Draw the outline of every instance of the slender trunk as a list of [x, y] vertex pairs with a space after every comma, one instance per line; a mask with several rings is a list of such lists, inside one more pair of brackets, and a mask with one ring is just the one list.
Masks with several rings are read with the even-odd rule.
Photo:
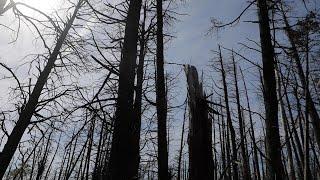
[[[286, 100], [289, 116], [291, 121], [292, 131], [293, 137], [291, 137], [295, 156], [297, 166], [299, 171], [298, 176], [302, 179], [303, 169], [301, 161], [303, 157], [303, 152], [301, 142], [299, 137], [298, 134], [294, 120], [293, 114], [288, 95], [287, 88], [284, 84], [284, 80], [283, 76], [280, 70], [280, 73], [282, 85], [284, 89], [284, 95]], [[301, 106], [299, 102], [297, 106]], [[290, 129], [289, 126], [288, 124], [288, 129]]]
[[46, 83], [51, 71], [54, 68], [54, 64], [60, 52], [60, 50], [72, 25], [81, 6], [84, 0], [80, 0], [76, 6], [72, 16], [69, 20], [60, 36], [59, 37], [55, 46], [54, 50], [53, 50], [43, 71], [41, 72], [27, 103], [21, 113], [18, 120], [9, 137], [0, 155], [0, 179], [2, 179], [11, 160], [12, 159], [20, 141], [25, 131], [30, 123], [32, 116], [36, 109], [42, 89]]
[[232, 124], [231, 115], [229, 104], [228, 96], [228, 92], [226, 80], [226, 74], [224, 68], [221, 52], [220, 46], [219, 45], [219, 50], [220, 62], [222, 79], [223, 83], [224, 97], [227, 116], [227, 122], [230, 132], [231, 137], [232, 153], [232, 160], [228, 163], [232, 163], [233, 170], [232, 177], [233, 175], [233, 180], [237, 180], [238, 178], [238, 171], [237, 158], [237, 154], [236, 137], [234, 128]]
[[243, 178], [247, 180], [250, 180], [251, 178], [250, 173], [250, 169], [248, 157], [246, 153], [245, 138], [244, 125], [244, 121], [242, 117], [242, 114], [240, 101], [240, 97], [238, 85], [237, 70], [236, 63], [234, 59], [234, 56], [232, 55], [233, 64], [234, 76], [235, 87], [236, 99], [238, 115], [239, 126], [240, 132], [240, 145], [242, 158]]
[[157, 33], [156, 31], [157, 39], [156, 65], [156, 101], [157, 105], [156, 110], [157, 108], [158, 130], [158, 180], [169, 180], [168, 165], [168, 159], [167, 136], [167, 104], [166, 100], [167, 100], [166, 96], [164, 70], [164, 50], [163, 45], [164, 47], [163, 40], [163, 17], [162, 4], [162, 0], [157, 0]]
[[305, 94], [306, 101], [308, 102], [308, 109], [312, 124], [313, 124], [313, 128], [315, 132], [316, 140], [319, 147], [320, 147], [320, 118], [314, 103], [308, 86], [306, 80], [307, 82], [303, 69], [300, 57], [298, 51], [298, 50], [294, 41], [294, 36], [292, 33], [293, 31], [289, 23], [285, 13], [283, 9], [282, 8], [282, 13], [285, 24], [285, 28], [291, 47], [293, 54], [292, 56], [295, 61], [297, 70], [298, 70], [298, 74], [303, 89], [306, 91]]
[[288, 119], [286, 114], [285, 109], [284, 103], [282, 99], [281, 88], [281, 80], [279, 71], [281, 70], [279, 66], [278, 68], [277, 74], [278, 82], [278, 95], [280, 104], [281, 112], [283, 123], [285, 135], [285, 142], [287, 150], [288, 158], [288, 175], [290, 180], [295, 180], [295, 174], [293, 161], [291, 145], [290, 140], [290, 134], [288, 128]]
[[[286, 100], [289, 116], [291, 121], [293, 137], [294, 137], [296, 144], [297, 145], [292, 147], [297, 148], [299, 157], [298, 155], [296, 158], [297, 163], [299, 170], [299, 171], [302, 175], [302, 165], [301, 161], [303, 158], [303, 152], [301, 143], [296, 127], [294, 120], [293, 113], [291, 106], [291, 104], [289, 100], [288, 92], [287, 88], [284, 83], [284, 78], [281, 72], [282, 71], [279, 71], [282, 78], [281, 79], [282, 85], [284, 89], [284, 95]], [[300, 109], [300, 101], [299, 102], [298, 96], [296, 96], [297, 100], [297, 105], [298, 109], [299, 109]], [[300, 116], [300, 111], [301, 110], [298, 110], [298, 119]], [[294, 91], [295, 93], [295, 90]]]
[[259, 163], [258, 154], [256, 145], [256, 141], [254, 128], [252, 115], [250, 103], [249, 98], [248, 91], [246, 83], [242, 70], [240, 68], [240, 72], [242, 76], [244, 88], [245, 90], [246, 99], [247, 103], [247, 107], [249, 112], [250, 128], [251, 136], [253, 143], [253, 156], [254, 164], [253, 162], [255, 169], [255, 178], [256, 180], [260, 180], [261, 179]]
[[145, 48], [146, 44], [145, 31], [146, 11], [146, 6], [144, 9], [144, 16], [142, 26], [142, 30], [139, 41], [140, 43], [139, 57], [139, 61], [137, 67], [137, 81], [135, 90], [136, 98], [135, 96], [134, 107], [134, 112], [135, 126], [136, 128], [134, 132], [133, 139], [135, 145], [134, 146], [134, 158], [135, 162], [134, 163], [134, 167], [133, 167], [135, 171], [134, 174], [138, 175], [139, 173], [140, 153], [140, 136], [141, 124], [142, 108], [141, 110], [142, 102], [142, 95], [144, 78], [144, 74], [145, 54]]
[[100, 135], [99, 136], [99, 140], [98, 144], [96, 157], [95, 159], [92, 177], [93, 180], [99, 180], [100, 175], [101, 173], [101, 169], [100, 162], [102, 154], [102, 146], [103, 148], [102, 144], [104, 131], [106, 124], [105, 126], [105, 121], [103, 121], [101, 125]]
[[[226, 149], [225, 151], [226, 147], [225, 132], [224, 116], [223, 115], [223, 108], [222, 106], [220, 110], [221, 114], [221, 122], [219, 121], [221, 123], [218, 123], [219, 127], [220, 142], [221, 146], [221, 156], [222, 166], [222, 170], [223, 172], [226, 168]], [[228, 179], [226, 175], [224, 174], [223, 174], [219, 177], [224, 180], [224, 179]], [[220, 100], [220, 105], [221, 103], [221, 98]]]
[[[309, 158], [310, 153], [309, 148], [309, 104], [310, 98], [306, 98], [305, 107], [305, 126], [304, 131], [305, 129], [304, 136], [305, 140], [304, 141], [304, 180], [308, 180], [312, 178], [310, 170], [309, 161], [310, 161]], [[309, 74], [309, 35], [307, 32], [306, 36], [307, 40], [306, 41], [306, 72], [305, 87], [304, 91], [305, 93], [305, 97], [308, 97], [309, 87], [309, 78], [308, 80]]]
[[185, 123], [186, 119], [187, 105], [186, 105], [183, 118], [182, 130], [181, 134], [180, 147], [178, 161], [177, 179], [178, 180], [182, 179], [181, 178], [181, 164], [183, 149], [184, 139]]

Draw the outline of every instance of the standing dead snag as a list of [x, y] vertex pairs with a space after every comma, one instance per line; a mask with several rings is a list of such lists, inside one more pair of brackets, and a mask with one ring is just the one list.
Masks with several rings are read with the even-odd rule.
[[117, 100], [115, 120], [109, 168], [109, 172], [106, 172], [107, 176], [103, 179], [119, 180], [130, 179], [138, 179], [137, 170], [133, 168], [138, 160], [136, 158], [136, 150], [139, 145], [136, 140], [135, 136], [140, 128], [137, 127], [138, 123], [133, 119], [134, 115], [134, 92], [135, 70], [137, 55], [138, 32], [140, 16], [140, 12], [142, 4], [142, 0], [137, 0], [133, 1], [130, 1], [128, 14], [126, 20], [125, 33], [119, 70], [120, 74], [119, 75], [118, 100]]
[[268, 5], [266, 0], [258, 0], [257, 3], [259, 19], [260, 38], [261, 44], [262, 57], [263, 67], [263, 77], [264, 97], [266, 117], [265, 121], [266, 127], [266, 151], [268, 159], [267, 160], [267, 179], [284, 179], [284, 169], [281, 158], [281, 147], [279, 131], [278, 114], [278, 104], [276, 88], [275, 65], [275, 57], [274, 48], [271, 39], [269, 19], [268, 10]]
[[19, 116], [19, 118], [8, 139], [0, 155], [0, 179], [2, 179], [16, 150], [23, 135], [25, 131], [29, 125], [39, 102], [39, 98], [43, 89], [44, 85], [46, 84], [51, 71], [54, 67], [61, 48], [64, 43], [70, 29], [78, 13], [78, 11], [82, 5], [84, 1], [80, 0], [76, 6], [72, 16], [67, 23], [63, 31], [60, 35], [55, 45], [55, 47], [50, 56], [48, 60], [35, 85], [27, 103], [22, 111]]
[[164, 72], [164, 65], [163, 30], [163, 19], [162, 0], [157, 0], [157, 30], [156, 35], [157, 39], [156, 61], [156, 101], [157, 105], [156, 110], [157, 108], [158, 130], [158, 180], [169, 180], [168, 167], [168, 158], [167, 135], [167, 105], [166, 88]]
[[206, 180], [213, 179], [213, 156], [212, 151], [211, 128], [211, 124], [210, 120], [208, 116], [208, 107], [207, 103], [205, 99], [205, 95], [203, 91], [202, 84], [199, 83], [197, 69], [193, 66], [187, 65], [185, 70], [186, 72], [188, 86], [189, 104], [190, 113], [189, 130], [189, 180]]
[[237, 105], [238, 117], [240, 133], [240, 144], [242, 160], [242, 168], [243, 178], [247, 180], [249, 180], [251, 179], [250, 170], [249, 160], [245, 143], [245, 136], [246, 136], [244, 127], [244, 121], [241, 108], [240, 98], [240, 94], [238, 85], [237, 70], [237, 66], [233, 54], [232, 56], [233, 65], [234, 73], [235, 88], [236, 96], [236, 101]]
[[[229, 144], [229, 133], [230, 131], [231, 143], [231, 148], [227, 146], [227, 155], [227, 159], [230, 159], [228, 154], [230, 148], [232, 151], [232, 160], [227, 160], [228, 164], [231, 163], [232, 163], [232, 170], [233, 168], [232, 176], [234, 180], [238, 180], [238, 172], [237, 157], [237, 153], [236, 136], [234, 127], [232, 122], [230, 108], [229, 103], [228, 88], [226, 78], [226, 72], [223, 64], [223, 60], [220, 46], [219, 47], [219, 59], [220, 63], [222, 80], [223, 84], [224, 98], [226, 110], [227, 128], [228, 126], [226, 138], [227, 145]], [[230, 168], [228, 168], [229, 174], [231, 176]]]

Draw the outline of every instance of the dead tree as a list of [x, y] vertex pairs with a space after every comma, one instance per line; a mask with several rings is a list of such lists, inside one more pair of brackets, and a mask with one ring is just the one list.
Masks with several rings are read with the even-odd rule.
[[[232, 157], [231, 162], [229, 161], [227, 162], [232, 164], [233, 171], [232, 174], [234, 180], [237, 180], [238, 178], [238, 166], [236, 160], [237, 162], [237, 153], [236, 136], [234, 128], [232, 122], [230, 109], [229, 102], [228, 89], [226, 79], [226, 73], [224, 68], [222, 56], [221, 51], [220, 45], [219, 47], [219, 54], [220, 68], [222, 79], [224, 95], [225, 106], [226, 110], [227, 122], [228, 130], [230, 131], [232, 151]], [[229, 141], [229, 137], [227, 132], [227, 138], [225, 139], [228, 144]], [[230, 174], [229, 174], [230, 176], [232, 175]], [[228, 149], [227, 152], [228, 154]]]
[[7, 0], [0, 0], [0, 15], [4, 14], [4, 13], [10, 9], [15, 6], [15, 2], [12, 1], [12, 0], [8, 3], [7, 4]]
[[268, 5], [266, 0], [257, 0], [258, 13], [259, 19], [260, 39], [262, 55], [263, 69], [264, 96], [266, 118], [265, 121], [266, 127], [266, 141], [267, 165], [267, 179], [284, 179], [284, 170], [281, 158], [281, 148], [279, 131], [278, 114], [278, 105], [276, 88], [275, 67], [275, 57], [274, 48], [272, 44], [271, 38], [270, 29], [268, 10]]
[[163, 45], [164, 47], [163, 40], [163, 19], [162, 0], [157, 0], [157, 30], [156, 34], [157, 38], [156, 63], [156, 104], [158, 124], [157, 130], [158, 132], [158, 180], [169, 180], [168, 167], [168, 159], [167, 136], [167, 108], [166, 87], [164, 73], [164, 50]]
[[245, 125], [242, 115], [240, 100], [240, 96], [238, 84], [237, 71], [236, 63], [233, 54], [232, 56], [233, 63], [234, 77], [235, 85], [236, 99], [238, 115], [239, 126], [240, 132], [240, 144], [242, 160], [243, 176], [244, 179], [249, 180], [251, 179], [250, 171], [249, 160], [247, 153], [245, 142], [245, 138], [244, 123]]
[[73, 14], [67, 23], [64, 29], [60, 35], [52, 52], [43, 71], [41, 72], [27, 103], [26, 103], [19, 116], [19, 118], [8, 139], [0, 155], [0, 179], [2, 179], [11, 160], [25, 131], [29, 125], [31, 121], [32, 116], [33, 116], [38, 104], [39, 98], [41, 94], [42, 90], [46, 83], [51, 71], [54, 67], [58, 56], [60, 54], [60, 50], [64, 43], [70, 29], [77, 15], [79, 10], [83, 3], [83, 0], [79, 0], [78, 4], [75, 7]]
[[184, 144], [184, 138], [185, 124], [186, 118], [187, 108], [187, 104], [184, 110], [183, 122], [182, 127], [181, 138], [180, 142], [180, 146], [178, 160], [177, 175], [177, 180], [181, 180], [181, 168], [182, 156]]
[[254, 176], [256, 180], [260, 180], [261, 179], [259, 163], [257, 148], [255, 135], [255, 131], [254, 127], [252, 114], [250, 102], [249, 98], [248, 91], [245, 78], [244, 77], [243, 73], [241, 68], [240, 67], [240, 71], [243, 81], [243, 85], [245, 90], [245, 94], [247, 103], [247, 107], [249, 112], [250, 130], [251, 133], [250, 134], [252, 140], [253, 148], [253, 161], [254, 173], [255, 171]]
[[212, 142], [211, 140], [212, 136], [210, 133], [212, 128], [208, 113], [209, 110], [205, 94], [203, 90], [202, 84], [198, 81], [198, 74], [196, 68], [193, 66], [187, 65], [185, 68], [187, 79], [188, 86], [189, 106], [190, 111], [189, 130], [189, 135], [188, 139], [189, 147], [189, 180], [196, 180], [201, 179], [206, 180], [213, 179], [213, 165]]
[[288, 19], [281, 4], [281, 9], [284, 22], [285, 26], [285, 30], [291, 46], [292, 53], [292, 57], [295, 62], [298, 73], [299, 78], [303, 89], [306, 91], [305, 94], [306, 101], [308, 102], [308, 110], [310, 115], [313, 128], [315, 132], [316, 140], [319, 147], [320, 145], [320, 118], [314, 102], [311, 95], [307, 82], [306, 76], [304, 72], [302, 64], [297, 45], [296, 44], [294, 35], [294, 31], [289, 23]]
[[136, 124], [135, 125], [136, 129], [133, 136], [135, 145], [134, 155], [135, 157], [134, 167], [132, 167], [136, 172], [133, 174], [138, 174], [140, 158], [140, 150], [139, 146], [140, 140], [140, 134], [142, 114], [142, 107], [141, 109], [142, 103], [142, 99], [144, 75], [145, 55], [145, 49], [147, 42], [145, 29], [146, 15], [147, 11], [145, 6], [144, 11], [144, 13], [142, 26], [142, 30], [139, 41], [140, 43], [139, 57], [139, 61], [137, 67], [137, 81], [135, 90], [136, 94], [134, 102], [134, 120]]
[[134, 170], [136, 159], [135, 152], [136, 146], [140, 146], [134, 139], [134, 135], [138, 129], [137, 124], [133, 118], [134, 116], [134, 109], [133, 105], [134, 93], [135, 69], [137, 56], [138, 30], [139, 27], [140, 13], [142, 2], [141, 0], [137, 0], [135, 1], [130, 1], [128, 15], [127, 13], [125, 32], [120, 64], [119, 69], [119, 81], [118, 94], [114, 126], [114, 131], [113, 135], [111, 153], [109, 167], [109, 171], [106, 175], [105, 179], [110, 179], [114, 180], [123, 179], [138, 179], [135, 168]]
[[283, 123], [285, 135], [285, 142], [287, 150], [288, 158], [288, 176], [290, 180], [294, 180], [296, 179], [295, 176], [293, 159], [291, 145], [290, 138], [289, 125], [287, 115], [286, 115], [284, 103], [282, 98], [281, 85], [281, 80], [279, 70], [280, 72], [280, 68], [279, 67], [277, 72], [278, 86], [278, 95], [280, 104], [281, 112], [281, 116]]

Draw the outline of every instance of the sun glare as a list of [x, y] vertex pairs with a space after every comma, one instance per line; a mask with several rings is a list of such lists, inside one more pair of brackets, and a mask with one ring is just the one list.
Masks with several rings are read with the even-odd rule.
[[50, 13], [57, 9], [60, 4], [61, 0], [20, 0], [17, 2], [22, 2], [31, 6], [42, 11], [42, 12], [49, 13]]

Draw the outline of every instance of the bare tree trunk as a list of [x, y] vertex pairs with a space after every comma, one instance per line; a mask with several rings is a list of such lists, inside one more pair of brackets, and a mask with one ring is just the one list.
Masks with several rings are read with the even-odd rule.
[[274, 50], [271, 39], [270, 31], [270, 27], [268, 13], [268, 6], [266, 0], [258, 0], [257, 2], [259, 18], [260, 36], [262, 55], [263, 66], [263, 70], [264, 90], [265, 90], [264, 97], [265, 102], [266, 118], [265, 122], [266, 126], [266, 141], [267, 145], [266, 150], [268, 159], [267, 160], [267, 178], [271, 180], [276, 179], [284, 179], [284, 170], [283, 165], [281, 159], [281, 148], [279, 131], [278, 116], [278, 106], [276, 88], [275, 67]]
[[308, 80], [309, 74], [309, 34], [307, 31], [306, 40], [306, 74], [305, 85], [304, 90], [306, 99], [305, 106], [305, 126], [304, 131], [305, 129], [304, 136], [304, 176], [304, 180], [307, 180], [312, 178], [310, 170], [309, 162], [310, 162], [309, 158], [310, 153], [309, 148], [309, 106], [311, 105], [309, 101], [310, 101], [311, 98], [307, 98], [309, 95], [310, 97], [309, 90], [309, 78]]
[[228, 163], [232, 163], [233, 170], [232, 174], [233, 178], [233, 180], [237, 180], [238, 178], [238, 171], [237, 158], [237, 154], [236, 137], [234, 128], [232, 124], [231, 115], [229, 104], [228, 96], [228, 92], [226, 80], [226, 76], [223, 63], [220, 46], [219, 47], [219, 51], [221, 71], [222, 79], [223, 83], [224, 97], [227, 116], [227, 122], [230, 132], [231, 137], [232, 153], [232, 160]]
[[165, 86], [166, 88], [164, 73], [164, 52], [163, 45], [164, 47], [163, 40], [163, 19], [162, 0], [157, 0], [157, 41], [156, 64], [156, 99], [157, 107], [158, 131], [158, 180], [169, 180], [168, 165], [168, 158], [167, 137], [167, 102], [166, 93]]
[[182, 155], [183, 151], [184, 137], [185, 125], [186, 117], [187, 109], [187, 105], [186, 105], [183, 118], [182, 130], [181, 134], [180, 147], [178, 159], [178, 165], [177, 176], [177, 180], [180, 180], [181, 178], [181, 167]]
[[132, 119], [134, 115], [133, 105], [134, 91], [135, 69], [137, 56], [137, 52], [138, 32], [142, 0], [137, 0], [133, 1], [130, 1], [128, 14], [126, 21], [125, 34], [119, 70], [119, 83], [116, 115], [114, 125], [114, 129], [109, 168], [109, 172], [105, 174], [110, 176], [103, 179], [109, 179], [113, 180], [126, 179], [130, 180], [138, 178], [137, 170], [134, 169], [136, 160], [135, 146], [140, 145], [135, 142], [133, 137], [138, 128], [136, 123], [136, 119]]
[[[287, 88], [284, 84], [284, 78], [281, 72], [282, 71], [278, 71], [280, 72], [282, 85], [284, 89], [284, 94], [286, 101], [289, 115], [291, 122], [292, 128], [293, 126], [292, 131], [293, 135], [292, 141], [294, 145], [293, 146], [296, 160], [299, 171], [300, 178], [303, 173], [303, 170], [301, 161], [303, 158], [303, 152], [301, 142], [299, 138], [299, 137], [294, 120], [293, 113], [290, 103], [288, 93]], [[297, 99], [297, 106], [299, 110], [300, 104], [299, 99]], [[300, 114], [300, 111], [298, 111], [298, 114]], [[294, 141], [295, 140], [296, 143], [294, 143]], [[298, 98], [297, 95], [296, 97]]]
[[145, 33], [145, 26], [147, 9], [144, 6], [144, 13], [142, 26], [142, 30], [139, 41], [140, 43], [139, 57], [139, 61], [137, 67], [137, 81], [135, 90], [136, 94], [134, 104], [134, 119], [136, 124], [135, 125], [136, 128], [133, 135], [134, 148], [134, 160], [135, 160], [133, 168], [134, 168], [135, 172], [134, 174], [139, 174], [140, 153], [140, 140], [141, 120], [142, 112], [141, 108], [142, 104], [142, 99], [144, 76], [145, 55], [145, 48], [147, 41]]
[[288, 175], [290, 180], [295, 180], [295, 172], [293, 160], [292, 153], [291, 145], [290, 140], [290, 135], [288, 127], [289, 127], [287, 116], [285, 111], [285, 107], [282, 99], [281, 88], [281, 80], [279, 71], [281, 71], [280, 67], [279, 67], [277, 72], [278, 84], [278, 95], [280, 104], [281, 112], [283, 123], [285, 135], [285, 142], [287, 150], [288, 158]]
[[242, 114], [240, 101], [240, 97], [238, 85], [237, 70], [236, 63], [234, 59], [234, 56], [232, 55], [233, 64], [234, 78], [235, 85], [236, 101], [237, 105], [238, 117], [240, 133], [240, 145], [242, 158], [243, 174], [243, 178], [247, 180], [249, 180], [251, 179], [250, 172], [249, 160], [247, 155], [246, 153], [245, 138], [244, 125], [244, 121], [242, 117]]
[[213, 179], [213, 163], [212, 144], [211, 137], [212, 139], [211, 130], [211, 124], [210, 120], [208, 116], [208, 105], [205, 98], [206, 98], [201, 84], [199, 83], [197, 69], [193, 66], [186, 66], [186, 72], [188, 85], [189, 105], [190, 110], [189, 135], [189, 180], [199, 180], [201, 179], [206, 180]]
[[246, 100], [247, 102], [247, 106], [249, 113], [250, 126], [251, 138], [253, 142], [253, 158], [254, 162], [253, 162], [255, 173], [255, 178], [256, 180], [260, 180], [261, 179], [259, 163], [258, 154], [256, 145], [256, 141], [254, 128], [252, 114], [249, 98], [248, 93], [248, 91], [244, 76], [242, 71], [240, 67], [240, 72], [243, 80], [243, 84], [245, 89]]
[[78, 4], [76, 6], [72, 16], [69, 20], [60, 36], [59, 37], [55, 46], [54, 50], [53, 50], [43, 71], [41, 72], [27, 103], [22, 111], [19, 116], [19, 118], [8, 139], [0, 155], [0, 179], [2, 179], [11, 160], [12, 159], [20, 141], [25, 131], [30, 123], [32, 117], [36, 109], [42, 89], [46, 83], [52, 69], [59, 53], [62, 46], [70, 29], [83, 2], [83, 0], [79, 0]]
[[[220, 144], [221, 153], [222, 169], [222, 173], [226, 168], [226, 157], [225, 153], [226, 155], [225, 148], [226, 150], [225, 133], [225, 128], [223, 112], [223, 107], [220, 108], [221, 115], [218, 117], [221, 117], [221, 123], [220, 121], [218, 122], [219, 128], [220, 142], [221, 146]], [[227, 178], [228, 176], [224, 174], [226, 173], [220, 175], [220, 179], [229, 179]], [[221, 103], [221, 98], [220, 100], [220, 105]]]
[[301, 84], [303, 88], [306, 92], [305, 93], [305, 97], [308, 103], [308, 110], [312, 121], [314, 132], [315, 130], [316, 140], [318, 145], [320, 148], [320, 118], [314, 103], [308, 86], [307, 87], [307, 82], [300, 58], [294, 39], [293, 31], [289, 23], [285, 14], [284, 10], [282, 8], [282, 13], [285, 24], [285, 28], [291, 47], [293, 54], [292, 56], [295, 61], [297, 70], [298, 70], [298, 75], [300, 79]]

